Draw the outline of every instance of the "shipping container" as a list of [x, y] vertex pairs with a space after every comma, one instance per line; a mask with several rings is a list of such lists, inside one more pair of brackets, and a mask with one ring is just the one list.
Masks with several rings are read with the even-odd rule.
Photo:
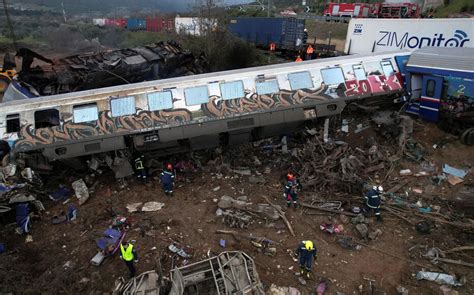
[[349, 24], [346, 38], [345, 53], [350, 54], [360, 54], [407, 49], [412, 51], [424, 47], [474, 47], [474, 19], [462, 18], [452, 19], [352, 19]]
[[97, 26], [101, 27], [105, 26], [105, 23], [106, 19], [104, 18], [94, 18], [93, 20], [93, 24]]
[[148, 17], [146, 20], [146, 30], [149, 31], [153, 32], [168, 31], [174, 31], [175, 23], [175, 22], [174, 18], [153, 17]]
[[144, 30], [146, 30], [146, 19], [140, 18], [128, 18], [126, 28], [133, 31]]
[[175, 29], [178, 34], [184, 34], [197, 36], [201, 35], [201, 22], [199, 18], [195, 17], [184, 17], [176, 16], [175, 21]]
[[127, 20], [123, 18], [109, 18], [105, 19], [105, 25], [108, 26], [125, 27], [126, 27]]
[[229, 26], [229, 31], [238, 37], [239, 37], [258, 46], [268, 47], [270, 43], [275, 43], [277, 49], [296, 50], [302, 42], [305, 26], [305, 20], [293, 18], [265, 18], [260, 17], [256, 18], [237, 18], [231, 19]]

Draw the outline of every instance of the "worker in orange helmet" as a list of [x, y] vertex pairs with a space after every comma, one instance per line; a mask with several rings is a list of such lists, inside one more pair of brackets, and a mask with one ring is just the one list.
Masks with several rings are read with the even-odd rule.
[[168, 195], [172, 196], [173, 194], [173, 188], [175, 175], [174, 173], [172, 164], [168, 163], [163, 171], [160, 175], [160, 180], [164, 191], [166, 195]]
[[300, 187], [299, 183], [293, 173], [289, 172], [286, 177], [287, 178], [287, 182], [285, 186], [284, 193], [284, 198], [285, 196], [287, 202], [287, 206], [290, 207], [293, 202], [293, 206], [296, 210], [297, 206], [297, 200], [298, 202], [297, 192]]
[[314, 50], [311, 44], [309, 44], [306, 51], [306, 60], [311, 60], [312, 58], [312, 57]]
[[303, 60], [300, 55], [298, 55], [295, 61], [296, 62], [302, 62]]

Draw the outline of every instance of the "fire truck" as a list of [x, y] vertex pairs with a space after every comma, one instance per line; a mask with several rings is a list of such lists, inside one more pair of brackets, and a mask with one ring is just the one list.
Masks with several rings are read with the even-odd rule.
[[419, 18], [421, 10], [419, 4], [415, 3], [376, 3], [372, 4], [364, 3], [335, 3], [331, 2], [327, 4], [323, 14], [326, 18], [326, 22], [331, 20], [348, 22], [352, 18]]

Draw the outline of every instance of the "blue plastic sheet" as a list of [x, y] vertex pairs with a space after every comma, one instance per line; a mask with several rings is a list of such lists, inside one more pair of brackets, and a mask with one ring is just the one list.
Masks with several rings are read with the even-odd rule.
[[443, 172], [460, 178], [463, 179], [467, 173], [467, 171], [449, 166], [448, 164], [444, 164], [443, 167]]

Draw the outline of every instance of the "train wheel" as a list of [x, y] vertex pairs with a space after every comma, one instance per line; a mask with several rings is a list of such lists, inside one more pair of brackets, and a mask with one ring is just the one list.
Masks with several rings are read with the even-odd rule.
[[462, 133], [462, 134], [460, 138], [461, 143], [462, 143], [466, 145], [474, 145], [474, 128], [470, 128], [466, 130]]

